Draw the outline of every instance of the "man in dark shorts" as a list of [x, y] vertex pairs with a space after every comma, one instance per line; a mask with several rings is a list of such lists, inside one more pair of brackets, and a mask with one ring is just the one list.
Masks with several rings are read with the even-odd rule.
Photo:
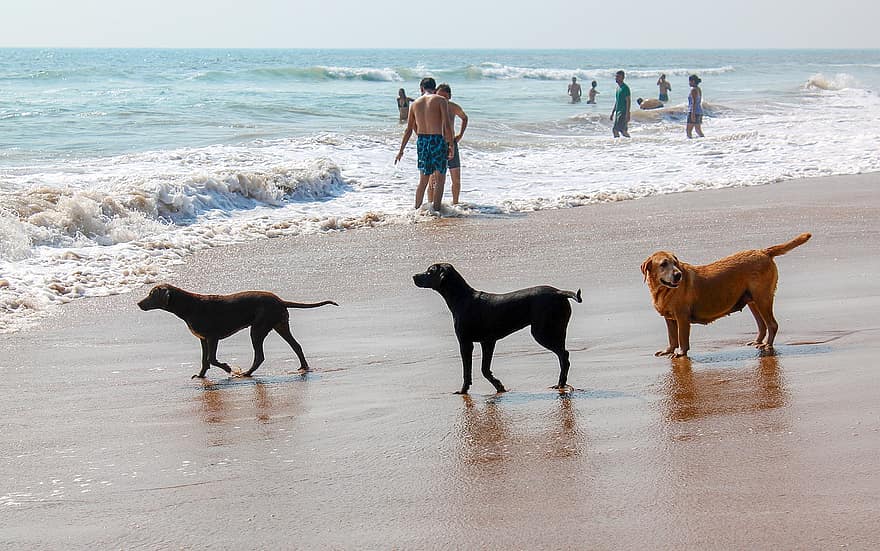
[[[454, 148], [453, 157], [448, 161], [448, 166], [452, 183], [452, 195], [453, 199], [452, 204], [455, 205], [459, 203], [461, 184], [461, 168], [459, 147], [459, 143], [463, 136], [468, 124], [468, 116], [458, 104], [451, 101], [452, 94], [450, 85], [443, 83], [437, 87], [437, 94], [442, 96], [448, 100], [448, 107], [449, 121], [454, 137]], [[455, 134], [455, 127], [454, 120], [457, 116], [461, 121], [460, 133]], [[428, 188], [428, 200], [432, 200], [433, 194], [432, 189]]]
[[436, 94], [436, 83], [433, 78], [427, 77], [422, 79], [420, 86], [423, 95], [411, 104], [406, 128], [398, 154], [395, 159], [395, 165], [402, 158], [405, 147], [414, 131], [418, 134], [417, 147], [420, 177], [416, 192], [415, 203], [416, 210], [421, 207], [425, 192], [432, 177], [434, 178], [433, 207], [439, 215], [444, 186], [448, 159], [453, 156], [453, 135], [449, 124], [448, 103], [444, 97]]
[[630, 137], [628, 133], [628, 123], [630, 119], [631, 95], [629, 87], [624, 83], [625, 75], [624, 70], [618, 70], [615, 76], [615, 80], [619, 87], [616, 93], [616, 100], [610, 118], [614, 123], [612, 131], [615, 138], [621, 136]]

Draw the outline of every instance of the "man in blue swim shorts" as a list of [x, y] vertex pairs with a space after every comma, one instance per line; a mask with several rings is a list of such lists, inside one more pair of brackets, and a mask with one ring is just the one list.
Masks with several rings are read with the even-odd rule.
[[418, 167], [421, 175], [432, 175], [435, 171], [445, 175], [447, 168], [447, 159], [448, 149], [446, 141], [442, 135], [434, 134], [419, 134], [417, 140], [417, 145]]
[[395, 159], [395, 164], [399, 162], [403, 155], [405, 148], [414, 130], [418, 136], [417, 147], [420, 176], [415, 199], [415, 209], [421, 208], [425, 192], [432, 176], [434, 180], [433, 197], [433, 208], [439, 215], [445, 181], [448, 159], [452, 158], [454, 144], [453, 133], [449, 123], [447, 99], [436, 94], [436, 83], [433, 78], [427, 77], [422, 79], [420, 86], [423, 95], [411, 104], [406, 128], [398, 154]]

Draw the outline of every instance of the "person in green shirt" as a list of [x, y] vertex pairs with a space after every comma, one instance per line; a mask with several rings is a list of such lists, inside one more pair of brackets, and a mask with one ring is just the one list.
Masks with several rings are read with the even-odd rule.
[[631, 95], [630, 88], [624, 83], [625, 73], [623, 70], [618, 70], [615, 76], [615, 80], [619, 87], [616, 93], [616, 100], [610, 118], [613, 122], [613, 134], [615, 138], [621, 136], [630, 137], [628, 133], [628, 123], [630, 119]]

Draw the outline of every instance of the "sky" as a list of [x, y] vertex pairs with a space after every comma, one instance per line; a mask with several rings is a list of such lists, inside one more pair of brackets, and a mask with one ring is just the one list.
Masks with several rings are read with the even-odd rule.
[[130, 0], [0, 0], [3, 23], [0, 47], [325, 48], [410, 48], [475, 49], [483, 48], [562, 49], [675, 48], [698, 49], [735, 48], [880, 48], [880, 0], [733, 0], [534, 0], [518, 1], [448, 0], [444, 2], [372, 0], [153, 0], [141, 3]]

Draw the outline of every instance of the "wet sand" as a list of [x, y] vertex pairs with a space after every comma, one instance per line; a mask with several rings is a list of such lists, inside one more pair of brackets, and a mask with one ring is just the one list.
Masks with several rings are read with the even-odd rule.
[[[189, 379], [198, 369], [199, 345], [180, 320], [165, 312], [142, 312], [134, 305], [147, 291], [69, 304], [40, 328], [5, 337], [0, 367], [0, 463], [0, 546], [7, 548], [319, 548], [416, 549], [874, 548], [880, 540], [880, 403], [877, 398], [880, 340], [877, 238], [880, 233], [880, 174], [674, 195], [520, 216], [440, 220], [411, 227], [391, 227], [275, 240], [199, 253], [170, 282], [195, 291], [220, 293], [260, 287], [297, 301], [336, 299], [342, 306], [292, 311], [293, 331], [316, 371], [299, 376], [295, 356], [276, 334], [266, 339], [266, 361], [253, 379], [230, 379], [214, 368], [205, 383]], [[693, 329], [691, 359], [655, 358], [651, 353], [665, 345], [665, 324], [653, 310], [638, 265], [653, 250], [668, 248], [690, 263], [705, 263], [737, 250], [779, 244], [806, 230], [814, 234], [810, 242], [779, 259], [777, 355], [763, 357], [743, 344], [754, 335], [748, 311]], [[572, 393], [549, 391], [558, 374], [556, 359], [522, 331], [498, 343], [493, 369], [511, 392], [499, 395], [476, 373], [470, 397], [453, 396], [462, 376], [449, 313], [439, 294], [412, 286], [411, 275], [440, 260], [453, 262], [475, 288], [499, 292], [541, 283], [583, 291], [585, 303], [575, 306], [569, 333]], [[246, 331], [220, 343], [219, 358], [247, 368], [252, 354]]]

